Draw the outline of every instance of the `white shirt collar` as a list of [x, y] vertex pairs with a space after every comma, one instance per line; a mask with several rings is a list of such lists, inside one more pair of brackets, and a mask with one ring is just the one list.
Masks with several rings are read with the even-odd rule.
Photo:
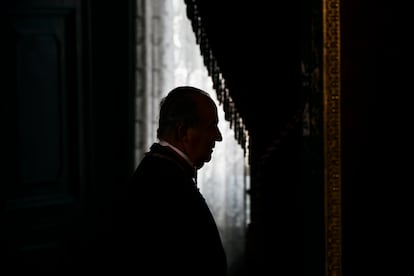
[[159, 144], [163, 146], [167, 146], [169, 147], [179, 154], [182, 157], [193, 167], [195, 166], [193, 164], [186, 154], [177, 148], [166, 141], [162, 140], [160, 140]]

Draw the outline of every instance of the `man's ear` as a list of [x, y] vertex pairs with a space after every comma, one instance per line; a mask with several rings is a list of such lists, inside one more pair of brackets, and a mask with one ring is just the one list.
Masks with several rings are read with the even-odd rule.
[[187, 134], [188, 128], [181, 124], [177, 127], [177, 136], [178, 140], [182, 140], [186, 138]]

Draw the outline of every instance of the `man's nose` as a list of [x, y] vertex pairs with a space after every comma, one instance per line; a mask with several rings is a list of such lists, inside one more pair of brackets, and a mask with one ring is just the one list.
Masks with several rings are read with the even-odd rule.
[[217, 131], [216, 141], [222, 141], [223, 140], [221, 132], [218, 128]]

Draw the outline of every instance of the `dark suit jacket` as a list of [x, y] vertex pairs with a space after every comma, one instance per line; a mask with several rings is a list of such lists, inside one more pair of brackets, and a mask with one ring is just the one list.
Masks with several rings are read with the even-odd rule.
[[215, 221], [203, 197], [200, 193], [193, 180], [194, 170], [184, 159], [171, 149], [155, 143], [134, 172], [124, 204], [123, 222], [119, 224], [121, 228], [121, 236], [119, 240], [122, 246], [122, 251], [128, 253], [121, 258], [125, 261], [122, 266], [127, 267], [131, 271], [142, 271], [142, 275], [202, 275], [219, 276], [226, 275], [227, 269], [226, 257]]

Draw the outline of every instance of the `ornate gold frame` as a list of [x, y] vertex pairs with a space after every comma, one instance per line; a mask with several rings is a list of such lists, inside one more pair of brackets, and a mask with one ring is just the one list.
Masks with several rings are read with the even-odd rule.
[[324, 140], [325, 174], [325, 239], [326, 243], [325, 264], [325, 276], [341, 276], [342, 270], [341, 220], [341, 119], [340, 96], [341, 89], [340, 66], [340, 0], [323, 0], [323, 73], [324, 121]]

